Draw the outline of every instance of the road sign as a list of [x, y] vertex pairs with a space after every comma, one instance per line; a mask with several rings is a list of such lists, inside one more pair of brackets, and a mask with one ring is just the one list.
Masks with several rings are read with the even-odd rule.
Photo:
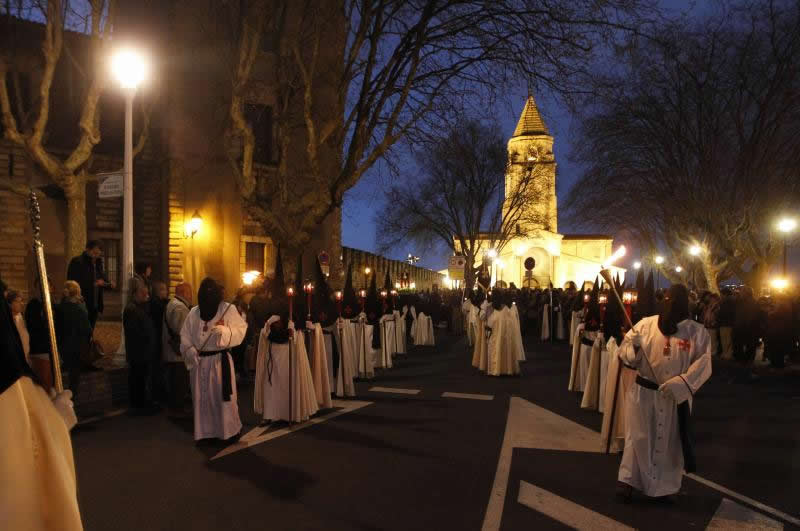
[[524, 265], [527, 270], [530, 271], [535, 268], [535, 259], [532, 257], [527, 257], [524, 262]]
[[451, 280], [464, 280], [464, 272], [466, 265], [466, 261], [465, 257], [461, 256], [452, 256], [449, 258], [448, 269], [448, 275]]
[[98, 190], [98, 197], [101, 199], [110, 199], [121, 198], [123, 195], [123, 172], [116, 172], [101, 174], [97, 175], [99, 181]]

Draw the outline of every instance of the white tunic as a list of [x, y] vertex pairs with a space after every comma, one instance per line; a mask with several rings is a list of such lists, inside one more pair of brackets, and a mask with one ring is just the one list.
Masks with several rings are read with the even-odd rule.
[[[194, 419], [194, 440], [209, 438], [227, 439], [239, 433], [242, 427], [238, 411], [237, 392], [233, 361], [229, 352], [223, 354], [229, 358], [229, 362], [232, 393], [229, 401], [224, 401], [222, 394], [222, 354], [205, 357], [199, 357], [198, 350], [208, 352], [229, 349], [239, 345], [243, 340], [248, 326], [235, 307], [226, 302], [221, 302], [216, 314], [208, 323], [207, 330], [203, 330], [205, 324], [201, 318], [198, 306], [191, 309], [181, 329], [181, 351], [184, 362], [189, 370], [193, 401]], [[224, 324], [216, 325], [222, 319]]]
[[465, 299], [462, 304], [462, 314], [464, 319], [465, 327], [465, 333], [468, 347], [474, 345], [474, 332], [473, 323], [471, 319], [471, 309], [473, 306], [469, 299]]
[[365, 313], [359, 315], [359, 321], [355, 329], [356, 340], [358, 344], [357, 350], [358, 358], [357, 362], [358, 372], [358, 377], [363, 378], [374, 378], [374, 367], [375, 361], [381, 351], [372, 348], [372, 337], [374, 326], [367, 324]]
[[514, 316], [508, 307], [504, 306], [499, 310], [493, 311], [487, 321], [487, 325], [491, 330], [491, 335], [488, 342], [488, 374], [494, 376], [519, 374], [519, 358], [517, 342], [514, 336], [515, 332], [512, 320]]
[[620, 452], [624, 449], [625, 429], [625, 415], [627, 392], [634, 383], [636, 372], [624, 366], [618, 356], [618, 346], [614, 337], [607, 342], [608, 364], [606, 383], [604, 388], [603, 405], [603, 420], [601, 434], [601, 452]]
[[[581, 407], [585, 409], [598, 410], [600, 405], [600, 395], [603, 382], [601, 369], [602, 363], [602, 355], [604, 342], [602, 333], [596, 333], [593, 345], [589, 347], [588, 366], [584, 383], [584, 393], [582, 398]], [[582, 345], [581, 355], [585, 352]], [[591, 334], [587, 332], [584, 336]]]
[[518, 361], [525, 361], [526, 357], [522, 339], [520, 321], [517, 305], [516, 304], [512, 304], [510, 311], [512, 315], [512, 321], [514, 340], [516, 344], [516, 349]]
[[335, 337], [339, 354], [339, 364], [336, 376], [336, 381], [335, 394], [340, 397], [344, 396], [355, 397], [355, 386], [352, 380], [357, 377], [358, 357], [358, 344], [356, 338], [356, 334], [355, 325], [348, 320], [339, 318], [335, 325]]
[[306, 322], [306, 332], [309, 336], [311, 348], [310, 354], [312, 377], [318, 406], [321, 408], [328, 408], [332, 407], [330, 381], [328, 373], [328, 367], [325, 346], [324, 335], [320, 324], [316, 323]]
[[[626, 413], [625, 447], [618, 475], [619, 480], [653, 497], [674, 494], [680, 490], [684, 463], [678, 425], [677, 404], [690, 399], [710, 376], [712, 371], [711, 360], [710, 337], [703, 325], [690, 320], [679, 322], [677, 334], [667, 338], [658, 330], [658, 315], [641, 319], [633, 328], [642, 335], [642, 347], [635, 350], [630, 340], [631, 332], [626, 335], [618, 351], [620, 358], [627, 364], [636, 368], [639, 374], [669, 390], [673, 396], [635, 384], [628, 390]], [[668, 356], [664, 351], [668, 341], [670, 347]]]
[[[257, 413], [261, 413], [263, 420], [300, 422], [304, 421], [317, 412], [319, 408], [304, 340], [301, 334], [295, 332], [286, 344], [271, 343], [268, 339], [271, 324], [278, 318], [274, 316], [269, 319], [260, 333], [257, 358], [256, 377], [254, 392], [254, 408]], [[290, 321], [289, 328], [294, 331], [294, 324]]]
[[380, 323], [379, 328], [381, 348], [381, 356], [377, 366], [383, 368], [391, 368], [393, 365], [393, 356], [396, 351], [396, 344], [395, 323], [394, 316], [390, 315], [383, 315], [380, 319]]
[[478, 315], [476, 333], [476, 340], [473, 353], [472, 365], [485, 373], [488, 369], [488, 339], [486, 333], [486, 324], [493, 310], [490, 304], [486, 300], [481, 305], [480, 311]]
[[395, 324], [396, 346], [396, 354], [406, 354], [406, 343], [405, 339], [406, 335], [406, 329], [405, 312], [402, 313], [396, 310], [394, 312]]
[[546, 341], [550, 339], [550, 305], [548, 304], [543, 305], [542, 320], [541, 334], [540, 338], [542, 341]]
[[416, 331], [414, 338], [415, 345], [422, 346], [434, 346], [435, 342], [432, 319], [431, 317], [426, 315], [424, 312], [420, 312], [417, 320]]
[[[584, 392], [586, 387], [586, 383], [589, 377], [589, 371], [593, 347], [599, 338], [602, 337], [602, 333], [595, 331], [584, 331], [584, 324], [580, 324], [576, 332], [576, 336], [573, 344], [570, 376], [568, 386], [569, 390], [577, 392]], [[582, 340], [586, 340], [589, 344], [584, 344]]]

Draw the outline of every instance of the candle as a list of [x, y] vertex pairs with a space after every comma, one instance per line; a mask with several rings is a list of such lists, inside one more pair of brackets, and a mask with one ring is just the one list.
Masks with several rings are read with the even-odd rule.
[[342, 303], [342, 292], [338, 290], [335, 293], [335, 299], [337, 303], [337, 310], [339, 317], [341, 317]]
[[289, 319], [291, 320], [293, 317], [293, 303], [294, 291], [292, 287], [288, 287], [287, 290], [287, 296], [289, 300]]
[[306, 292], [307, 296], [307, 300], [308, 310], [307, 319], [311, 321], [312, 303], [312, 299], [313, 287], [314, 287], [312, 283], [307, 283], [304, 288]]

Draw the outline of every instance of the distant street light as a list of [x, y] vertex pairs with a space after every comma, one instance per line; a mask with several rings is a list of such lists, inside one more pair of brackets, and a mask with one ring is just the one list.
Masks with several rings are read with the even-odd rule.
[[638, 270], [642, 267], [642, 263], [639, 261], [635, 261], [633, 264], [633, 268], [636, 270]]
[[681, 273], [683, 270], [683, 268], [679, 265], [675, 267], [675, 271], [678, 273]]
[[691, 245], [689, 249], [689, 254], [693, 256], [697, 256], [701, 253], [702, 249], [699, 246], [695, 245]]
[[497, 253], [496, 249], [491, 249], [487, 252], [487, 256], [492, 259], [494, 259], [497, 257]]
[[664, 262], [664, 257], [659, 255], [655, 257], [655, 263], [659, 265], [663, 264]]
[[[132, 132], [133, 128], [133, 99], [138, 86], [147, 78], [148, 63], [142, 54], [132, 49], [128, 48], [117, 51], [111, 59], [111, 71], [125, 92], [125, 127], [124, 150], [123, 187], [123, 207], [122, 292], [121, 300], [123, 310], [126, 306], [130, 280], [134, 274], [133, 237], [133, 166], [132, 162], [133, 152]], [[124, 336], [117, 353], [120, 362], [124, 351]]]
[[777, 226], [779, 231], [783, 232], [783, 276], [786, 277], [787, 271], [787, 234], [794, 231], [797, 226], [797, 221], [793, 218], [784, 218], [779, 221]]
[[784, 277], [779, 277], [771, 280], [770, 284], [772, 288], [782, 291], [786, 289], [789, 284], [788, 280]]

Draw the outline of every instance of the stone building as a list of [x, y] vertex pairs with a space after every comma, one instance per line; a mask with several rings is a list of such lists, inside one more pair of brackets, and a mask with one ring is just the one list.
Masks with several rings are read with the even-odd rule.
[[[504, 244], [493, 264], [492, 271], [493, 281], [500, 280], [506, 283], [514, 282], [516, 286], [548, 287], [550, 283], [559, 288], [572, 280], [580, 287], [584, 282], [592, 282], [599, 273], [602, 264], [612, 253], [613, 237], [606, 235], [580, 234], [559, 234], [557, 227], [556, 162], [553, 150], [554, 140], [544, 122], [532, 94], [527, 100], [514, 132], [507, 145], [511, 164], [506, 176], [506, 190], [510, 189], [514, 180], [532, 165], [536, 167], [536, 178], [545, 180], [544, 195], [538, 203], [527, 205], [536, 215], [524, 218], [540, 220], [535, 227], [525, 227], [525, 237], [517, 236]], [[493, 239], [491, 234], [482, 235], [482, 250], [476, 257], [476, 264], [483, 262], [483, 254], [489, 251]], [[524, 267], [524, 262], [530, 256], [536, 263], [529, 275]], [[613, 268], [623, 279], [625, 269]]]
[[[230, 59], [219, 52], [230, 28], [219, 22], [213, 9], [204, 10], [191, 0], [143, 0], [120, 2], [114, 41], [146, 43], [149, 55], [154, 59], [152, 79], [136, 94], [137, 101], [155, 101], [146, 148], [134, 159], [134, 261], [150, 263], [154, 278], [167, 281], [171, 288], [186, 280], [196, 286], [207, 275], [222, 281], [231, 296], [242, 283], [242, 272], [257, 270], [269, 276], [274, 270], [276, 246], [271, 237], [245, 212], [223, 140], [230, 86]], [[49, 272], [56, 287], [63, 285], [68, 259], [65, 250], [66, 207], [62, 194], [27, 158], [23, 149], [7, 140], [0, 140], [0, 179], [10, 183], [30, 185], [46, 193], [42, 201], [42, 232]], [[273, 110], [280, 92], [275, 83], [275, 40], [265, 34], [246, 92], [245, 113], [256, 137], [255, 172], [269, 177], [281, 162], [275, 144], [276, 127]], [[30, 290], [33, 285], [34, 270], [26, 198], [0, 188], [0, 204], [5, 220], [0, 226], [0, 276], [16, 289]], [[106, 268], [117, 289], [107, 293], [105, 318], [118, 318], [121, 261], [122, 199], [98, 199], [98, 181], [90, 181], [86, 187], [87, 238], [102, 241]], [[312, 271], [314, 258], [324, 251], [330, 258], [330, 273], [334, 286], [343, 281], [343, 272], [350, 259], [372, 260], [374, 271], [401, 270], [400, 264], [341, 246], [341, 212], [336, 209], [321, 225], [303, 250], [304, 272]], [[91, 174], [122, 169], [124, 119], [123, 94], [110, 81], [101, 99], [101, 143], [96, 148], [90, 164]], [[66, 53], [61, 56], [53, 88], [52, 129], [65, 130], [63, 146], [58, 143], [59, 134], [46, 144], [49, 150], [70, 149], [81, 103], [82, 86]], [[319, 60], [335, 71], [341, 59], [344, 24], [328, 24]], [[335, 93], [326, 83], [315, 84], [318, 114], [333, 113]], [[16, 20], [16, 30], [30, 38], [31, 55], [39, 50], [43, 25]], [[306, 160], [302, 141], [297, 141], [284, 162], [301, 174]], [[431, 287], [438, 275], [411, 266], [418, 287]], [[323, 162], [333, 170], [338, 167], [339, 150], [324, 146]], [[32, 62], [26, 86], [29, 91], [37, 89], [36, 61]], [[87, 36], [67, 31], [64, 36], [78, 49]], [[134, 142], [141, 128], [142, 115], [137, 104], [134, 114]], [[203, 222], [195, 234], [187, 231], [187, 224], [196, 214]], [[285, 256], [287, 277], [293, 276], [295, 256]], [[302, 193], [307, 183], [296, 182], [293, 192]], [[300, 16], [295, 5], [289, 16]], [[234, 9], [222, 2], [217, 8]], [[335, 7], [336, 2], [325, 2], [326, 7]], [[302, 121], [302, 107], [296, 111]]]

